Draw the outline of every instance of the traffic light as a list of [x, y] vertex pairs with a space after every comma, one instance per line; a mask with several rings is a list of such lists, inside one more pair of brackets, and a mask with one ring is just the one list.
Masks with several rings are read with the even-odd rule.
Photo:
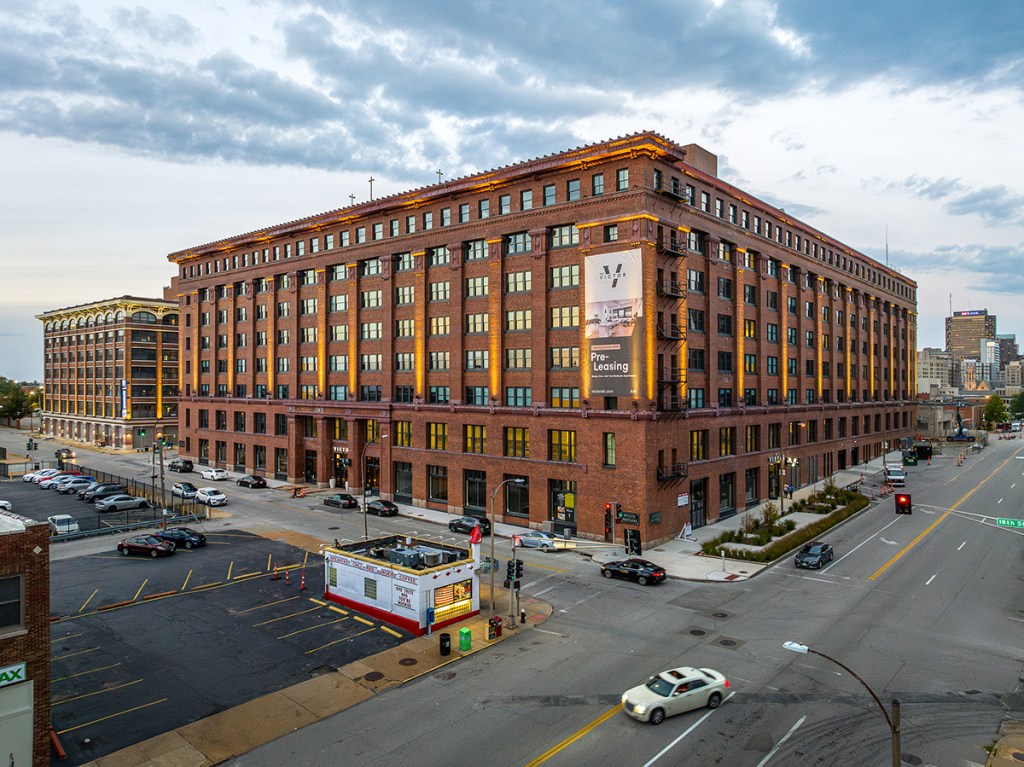
[[615, 518], [617, 522], [622, 522], [623, 518], [623, 509], [621, 503], [616, 502], [614, 505], [615, 507]]
[[912, 514], [912, 504], [910, 494], [900, 494], [895, 495], [895, 512], [898, 514]]
[[516, 569], [515, 560], [507, 560], [507, 581], [515, 581]]
[[516, 558], [515, 563], [515, 576], [516, 580], [522, 579], [524, 574], [524, 561]]
[[634, 528], [626, 528], [624, 533], [626, 548], [626, 553], [631, 556], [638, 556], [642, 553], [642, 549], [640, 531]]

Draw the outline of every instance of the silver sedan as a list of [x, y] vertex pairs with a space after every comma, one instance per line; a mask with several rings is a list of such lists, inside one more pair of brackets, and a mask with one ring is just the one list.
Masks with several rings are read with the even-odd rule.
[[144, 498], [132, 496], [128, 494], [118, 494], [100, 500], [95, 503], [97, 510], [103, 512], [147, 508], [149, 504], [148, 500]]

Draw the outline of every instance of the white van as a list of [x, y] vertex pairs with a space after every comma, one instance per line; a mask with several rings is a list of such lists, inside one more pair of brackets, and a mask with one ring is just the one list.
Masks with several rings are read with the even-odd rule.
[[903, 487], [906, 483], [906, 476], [902, 466], [891, 464], [886, 464], [884, 471], [885, 480], [890, 483], [895, 487]]

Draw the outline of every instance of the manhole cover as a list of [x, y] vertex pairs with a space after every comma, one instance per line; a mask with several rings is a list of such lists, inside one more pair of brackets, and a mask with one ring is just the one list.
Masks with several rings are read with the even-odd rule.
[[723, 639], [719, 642], [722, 646], [731, 647], [737, 644], [735, 640], [727, 639]]
[[713, 617], [718, 618], [727, 618], [728, 614], [724, 612], [715, 612], [714, 614], [713, 612]]
[[385, 676], [382, 672], [376, 671], [372, 671], [365, 674], [363, 678], [367, 681], [376, 681], [381, 679]]
[[413, 658], [403, 658], [399, 660], [399, 665], [404, 666], [410, 666], [415, 665], [419, 662]]
[[456, 674], [453, 672], [447, 671], [443, 671], [445, 672], [440, 672], [433, 675], [437, 680], [447, 681], [455, 678]]
[[911, 765], [923, 765], [923, 760], [919, 757], [913, 754], [901, 753], [901, 762]]
[[699, 629], [691, 629], [689, 633], [695, 636], [704, 636], [706, 633], [706, 631]]

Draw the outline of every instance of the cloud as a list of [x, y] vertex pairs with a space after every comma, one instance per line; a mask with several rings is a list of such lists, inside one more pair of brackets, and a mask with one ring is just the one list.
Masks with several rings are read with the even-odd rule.
[[156, 14], [145, 8], [137, 6], [133, 8], [120, 7], [113, 10], [112, 19], [119, 29], [131, 31], [142, 37], [165, 44], [173, 42], [190, 46], [200, 38], [199, 30], [182, 16], [175, 14]]

